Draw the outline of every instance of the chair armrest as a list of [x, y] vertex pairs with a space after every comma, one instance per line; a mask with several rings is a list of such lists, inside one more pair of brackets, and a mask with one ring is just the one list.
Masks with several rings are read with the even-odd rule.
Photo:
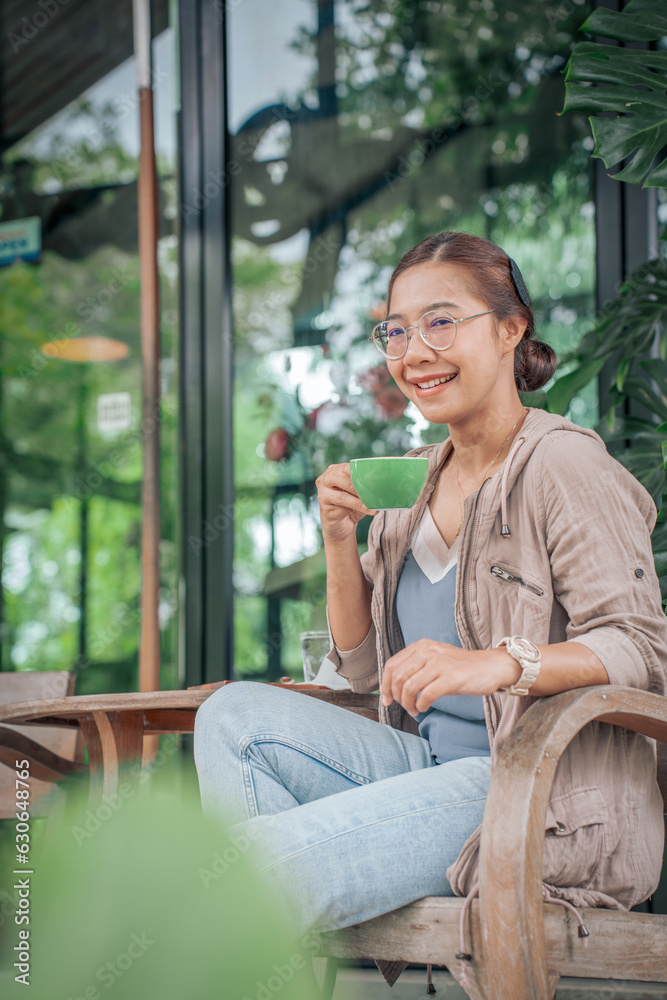
[[627, 728], [667, 743], [667, 698], [629, 687], [603, 685], [569, 691], [535, 702], [520, 719], [498, 755], [493, 771], [483, 820], [480, 849], [480, 906], [483, 939], [492, 997], [512, 996], [518, 1000], [535, 1000], [550, 995], [547, 973], [542, 890], [542, 874], [546, 811], [557, 765], [564, 750], [583, 727], [595, 719]]
[[17, 757], [23, 759], [28, 759], [31, 776], [40, 780], [50, 782], [58, 781], [71, 776], [88, 774], [89, 770], [88, 766], [79, 762], [64, 758], [32, 739], [10, 728], [0, 726], [0, 762], [14, 770]]

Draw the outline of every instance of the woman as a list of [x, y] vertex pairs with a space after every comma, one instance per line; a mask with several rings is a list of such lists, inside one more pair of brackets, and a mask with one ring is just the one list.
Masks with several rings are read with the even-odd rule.
[[[238, 817], [264, 852], [263, 869], [279, 888], [297, 928], [332, 929], [354, 924], [427, 895], [464, 895], [474, 888], [480, 827], [493, 759], [522, 713], [538, 698], [583, 686], [612, 683], [666, 692], [667, 630], [649, 539], [657, 514], [650, 495], [606, 450], [599, 436], [556, 415], [524, 407], [518, 394], [546, 384], [556, 367], [552, 349], [535, 341], [529, 296], [517, 265], [496, 245], [468, 234], [446, 233], [429, 237], [404, 256], [390, 279], [387, 318], [372, 333], [397, 385], [428, 421], [449, 427], [446, 441], [411, 452], [429, 458], [429, 479], [414, 509], [371, 512], [352, 488], [348, 464], [331, 466], [317, 481], [327, 568], [327, 609], [333, 648], [330, 657], [355, 691], [380, 690], [380, 725], [286, 690], [241, 683], [222, 688], [200, 708], [195, 733], [195, 753], [205, 810]], [[659, 882], [664, 834], [653, 742], [615, 727], [594, 722], [572, 742], [558, 767], [547, 817], [543, 878], [550, 897], [580, 904], [627, 908], [648, 897]], [[358, 520], [372, 515], [368, 551], [360, 560], [354, 531]], [[402, 966], [384, 973], [392, 980]]]

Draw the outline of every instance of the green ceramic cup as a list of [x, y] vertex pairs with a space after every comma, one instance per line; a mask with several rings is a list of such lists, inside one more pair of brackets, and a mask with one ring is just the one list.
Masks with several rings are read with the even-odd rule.
[[428, 459], [424, 457], [379, 457], [350, 460], [350, 469], [352, 481], [357, 494], [370, 510], [413, 507], [426, 482], [428, 470]]

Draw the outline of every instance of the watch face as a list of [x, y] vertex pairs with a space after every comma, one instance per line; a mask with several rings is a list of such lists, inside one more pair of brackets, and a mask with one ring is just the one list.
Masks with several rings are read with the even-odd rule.
[[540, 652], [535, 644], [523, 636], [513, 636], [511, 639], [511, 647], [520, 657], [536, 661], [540, 659]]

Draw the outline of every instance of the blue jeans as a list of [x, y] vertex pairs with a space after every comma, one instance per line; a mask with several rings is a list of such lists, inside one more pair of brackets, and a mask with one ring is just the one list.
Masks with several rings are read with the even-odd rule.
[[231, 832], [256, 842], [260, 871], [272, 885], [296, 932], [333, 930], [361, 922], [428, 895], [453, 895], [445, 872], [482, 819], [489, 782], [490, 757], [472, 757], [436, 765], [427, 740], [374, 722], [347, 710], [295, 692], [252, 682], [237, 682], [219, 689], [201, 706], [196, 716], [194, 751], [204, 812], [235, 823]]

